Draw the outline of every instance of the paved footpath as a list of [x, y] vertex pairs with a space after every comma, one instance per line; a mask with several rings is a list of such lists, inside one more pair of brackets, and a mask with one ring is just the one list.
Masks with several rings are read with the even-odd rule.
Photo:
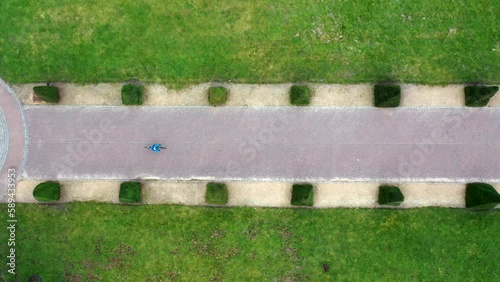
[[0, 80], [0, 202], [8, 201], [8, 178], [19, 180], [21, 171], [23, 170], [24, 162], [26, 158], [27, 150], [26, 142], [27, 140], [27, 129], [24, 122], [25, 118], [22, 110], [22, 106], [10, 87], [4, 81]]
[[[500, 110], [496, 108], [407, 108], [383, 109], [371, 108], [269, 107], [131, 107], [26, 106], [24, 110], [29, 128], [29, 150], [23, 175], [24, 179], [149, 179], [182, 180], [196, 179], [280, 181], [322, 181], [339, 180], [412, 182], [431, 181], [441, 182], [500, 181]], [[157, 142], [167, 146], [167, 150], [159, 153], [148, 151], [144, 146]]]

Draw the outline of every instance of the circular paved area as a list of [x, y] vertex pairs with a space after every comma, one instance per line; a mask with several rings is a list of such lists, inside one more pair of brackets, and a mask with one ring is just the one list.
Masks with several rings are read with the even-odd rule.
[[24, 164], [27, 154], [27, 144], [28, 134], [25, 120], [24, 111], [19, 101], [13, 91], [4, 81], [0, 79], [0, 184], [0, 202], [7, 201], [7, 185], [2, 185], [7, 183], [7, 173], [10, 168], [15, 169], [15, 174], [18, 180], [24, 168]]

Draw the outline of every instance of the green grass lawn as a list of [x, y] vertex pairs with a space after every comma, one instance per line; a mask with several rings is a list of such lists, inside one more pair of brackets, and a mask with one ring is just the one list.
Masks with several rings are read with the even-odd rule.
[[123, 81], [133, 78], [146, 82], [161, 82], [177, 87], [208, 81], [226, 81], [254, 83], [297, 82], [325, 82], [346, 83], [387, 80], [433, 84], [481, 81], [488, 83], [500, 83], [500, 37], [498, 16], [499, 2], [494, 0], [412, 1], [383, 0], [379, 1], [352, 1], [348, 0], [326, 1], [315, 0], [279, 1], [274, 0], [242, 1], [238, 0], [218, 1], [193, 0], [189, 1], [86, 0], [42, 1], [12, 0], [0, 2], [0, 76], [11, 83], [62, 81], [85, 83]]
[[[62, 205], [37, 205], [21, 204], [17, 206], [17, 280], [6, 275], [7, 281], [27, 281], [29, 274], [38, 273], [46, 281], [88, 281], [92, 279], [106, 281], [183, 281], [274, 281], [409, 281], [496, 281], [499, 275], [500, 211], [475, 212], [459, 209], [442, 209], [434, 208], [403, 210], [365, 209], [304, 209], [218, 208], [154, 205], [132, 206], [88, 203], [73, 203]], [[0, 232], [1, 254], [6, 253], [6, 232]], [[1, 212], [1, 222], [6, 222], [5, 212]], [[6, 266], [3, 262], [1, 268], [3, 275]], [[324, 271], [326, 265], [329, 271]]]

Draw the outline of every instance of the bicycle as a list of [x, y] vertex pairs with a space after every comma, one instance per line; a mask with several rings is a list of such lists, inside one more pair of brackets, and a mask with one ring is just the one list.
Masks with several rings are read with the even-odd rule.
[[157, 144], [149, 145], [151, 146], [143, 147], [149, 149], [156, 153], [156, 152], [160, 152], [161, 148], [162, 149], [166, 150], [167, 148], [158, 143]]

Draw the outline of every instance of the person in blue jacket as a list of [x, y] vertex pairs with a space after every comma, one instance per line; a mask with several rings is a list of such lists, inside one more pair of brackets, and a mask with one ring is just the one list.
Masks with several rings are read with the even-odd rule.
[[160, 152], [161, 149], [165, 149], [167, 148], [160, 145], [162, 144], [157, 143], [150, 146], [144, 148], [146, 148], [152, 150], [154, 152]]

